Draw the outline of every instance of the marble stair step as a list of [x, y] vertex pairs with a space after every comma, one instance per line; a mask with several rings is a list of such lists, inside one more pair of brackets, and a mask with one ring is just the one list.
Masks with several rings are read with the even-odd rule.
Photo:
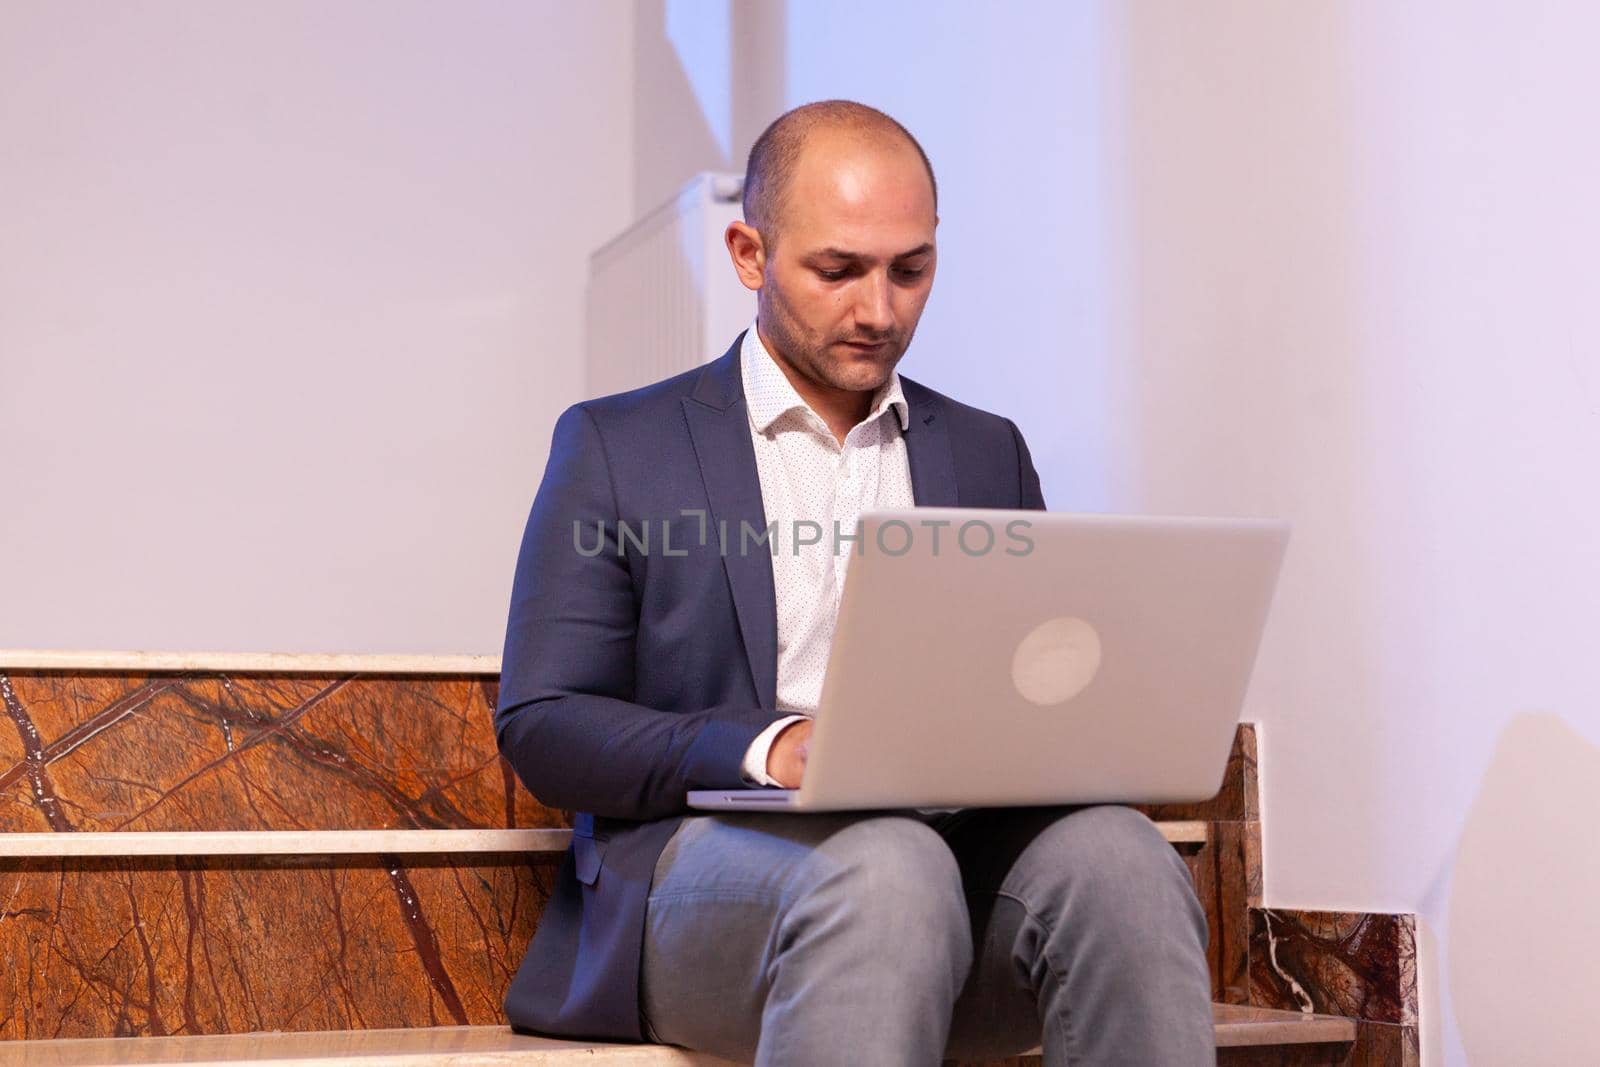
[[[119, 1034], [225, 1034], [241, 1030], [318, 1032], [441, 1023], [485, 1027], [499, 1022], [507, 983], [524, 955], [550, 894], [569, 830], [148, 832], [0, 834], [0, 897], [6, 901], [0, 948], [9, 975], [0, 979], [0, 1018], [8, 1021], [0, 1038], [50, 1035], [79, 1040]], [[1169, 826], [1177, 842], [1203, 840], [1206, 824]]]
[[[517, 1034], [502, 1026], [461, 1026], [387, 1030], [236, 1034], [212, 1036], [113, 1038], [0, 1043], [0, 1067], [103, 1067], [114, 1064], [147, 1065], [248, 1065], [254, 1067], [331, 1067], [338, 1064], [371, 1067], [560, 1067], [572, 1064], [615, 1065], [619, 1067], [731, 1067], [726, 1060], [665, 1046], [563, 1041]], [[1220, 1004], [1213, 1007], [1219, 1051], [1347, 1044], [1355, 1040], [1354, 1022], [1341, 1018]]]
[[[498, 696], [497, 661], [486, 657], [401, 657], [0, 652], [0, 690], [17, 730], [0, 737], [0, 832], [45, 833], [393, 830], [405, 828], [452, 830], [567, 827], [569, 814], [539, 805], [498, 755], [491, 721]], [[1218, 796], [1199, 804], [1145, 806], [1157, 820], [1237, 821], [1255, 819], [1253, 730], [1241, 724]]]
[[[570, 813], [540, 806], [497, 755], [492, 727], [499, 663], [486, 658], [0, 653], [0, 696], [20, 728], [0, 738], [0, 897], [8, 902], [0, 942], [11, 980], [0, 980], [0, 1018], [10, 1021], [2, 1036], [46, 1035], [88, 1040], [116, 1034], [224, 1034], [238, 1030], [320, 1032], [436, 1024], [485, 1027], [500, 1022], [504, 990], [539, 920], [570, 837]], [[1221, 792], [1203, 804], [1146, 808], [1194, 873], [1218, 945], [1242, 930], [1246, 891], [1227, 880], [1255, 819], [1253, 731], [1241, 725]], [[1213, 1000], [1245, 1000], [1244, 950], [1213, 953]]]
[[[0, 857], [64, 858], [69, 857], [338, 855], [563, 852], [570, 842], [570, 830], [533, 828], [527, 829], [242, 831], [134, 831], [63, 833], [0, 833]], [[1207, 842], [1208, 826], [1204, 821], [1165, 821], [1156, 823], [1166, 839], [1177, 847], [1202, 846]]]

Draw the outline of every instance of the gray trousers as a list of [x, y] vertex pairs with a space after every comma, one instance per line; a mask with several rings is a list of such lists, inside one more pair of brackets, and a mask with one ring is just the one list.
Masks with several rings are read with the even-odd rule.
[[933, 1067], [946, 1057], [980, 1059], [1014, 1055], [1042, 1043], [1046, 1065], [1214, 1066], [1206, 924], [1185, 866], [1151, 821], [1128, 807], [1101, 807], [969, 810], [947, 815], [904, 813], [698, 815], [687, 817], [659, 859], [649, 900], [642, 960], [641, 1005], [649, 1037], [762, 1067], [861, 1065]]

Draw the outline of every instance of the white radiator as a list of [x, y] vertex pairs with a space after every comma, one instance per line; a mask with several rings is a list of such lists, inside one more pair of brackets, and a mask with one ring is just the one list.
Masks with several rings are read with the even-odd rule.
[[587, 299], [586, 395], [592, 397], [623, 391], [676, 374], [719, 356], [755, 315], [755, 294], [738, 282], [722, 237], [729, 222], [741, 219], [742, 174], [703, 172], [686, 184], [676, 197], [653, 210], [591, 255]]

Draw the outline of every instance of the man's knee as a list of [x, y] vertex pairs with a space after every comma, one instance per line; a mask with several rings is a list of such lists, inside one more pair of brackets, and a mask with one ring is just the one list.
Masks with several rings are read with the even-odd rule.
[[971, 934], [959, 867], [950, 849], [937, 832], [917, 820], [901, 817], [874, 817], [851, 822], [819, 844], [799, 878], [789, 916], [808, 926], [820, 920], [839, 936], [887, 955], [886, 964], [904, 963], [909, 955], [926, 955], [944, 965], [970, 963]]
[[1107, 805], [1077, 810], [1046, 826], [1023, 855], [1027, 870], [1020, 872], [1034, 894], [1040, 894], [1111, 921], [1121, 915], [1131, 922], [1159, 922], [1162, 914], [1172, 915], [1174, 919], [1192, 921], [1199, 913], [1188, 871], [1173, 847], [1149, 818], [1130, 807]]

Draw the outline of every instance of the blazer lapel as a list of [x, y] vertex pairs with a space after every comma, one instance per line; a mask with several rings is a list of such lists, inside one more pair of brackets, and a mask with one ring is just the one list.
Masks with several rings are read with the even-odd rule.
[[936, 395], [924, 387], [901, 376], [901, 387], [907, 401], [908, 425], [904, 433], [912, 482], [914, 503], [917, 507], [958, 506], [958, 491], [947, 423]]
[[775, 709], [777, 658], [776, 609], [769, 544], [751, 545], [748, 553], [741, 553], [741, 521], [757, 532], [766, 530], [766, 518], [740, 374], [739, 354], [744, 335], [742, 331], [727, 352], [705, 367], [692, 393], [682, 403], [709, 503], [708, 545], [718, 544], [718, 531], [726, 528], [727, 551], [721, 554], [760, 707]]
[[[741, 521], [757, 532], [766, 530], [766, 518], [743, 390], [739, 359], [743, 338], [742, 332], [725, 354], [705, 367], [693, 391], [682, 403], [709, 503], [708, 534], [714, 539], [726, 524], [728, 549], [722, 556], [757, 697], [762, 708], [775, 708], [777, 656], [776, 609], [770, 551], [764, 544], [740, 553]], [[907, 401], [909, 426], [904, 432], [916, 506], [958, 506], [958, 490], [947, 424], [936, 394], [903, 376], [900, 382]]]

